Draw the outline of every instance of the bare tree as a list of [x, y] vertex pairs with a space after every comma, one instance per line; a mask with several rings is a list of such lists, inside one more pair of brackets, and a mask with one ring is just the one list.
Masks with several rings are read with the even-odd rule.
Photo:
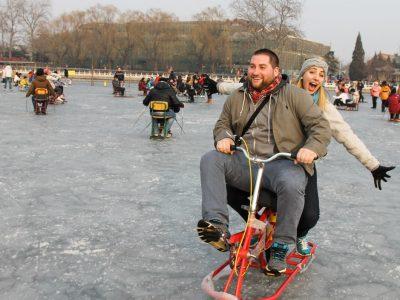
[[197, 24], [193, 28], [191, 33], [192, 41], [192, 48], [197, 61], [200, 67], [209, 62], [211, 71], [215, 73], [216, 66], [219, 64], [225, 65], [231, 62], [232, 55], [230, 47], [230, 42], [227, 27], [227, 22], [221, 8], [219, 7], [208, 7], [193, 17]]
[[23, 0], [6, 0], [3, 12], [3, 19], [4, 21], [3, 28], [7, 45], [9, 58], [13, 57], [12, 56], [12, 52], [14, 48], [16, 41], [17, 35], [19, 31], [20, 27], [19, 26], [21, 18], [22, 10], [23, 4], [24, 6]]
[[4, 16], [5, 12], [0, 8], [0, 56], [3, 57], [5, 52], [6, 47], [5, 34], [5, 21]]
[[121, 29], [118, 33], [119, 46], [118, 48], [119, 56], [124, 66], [125, 65], [133, 65], [133, 60], [134, 56], [140, 52], [140, 45], [143, 45], [143, 32], [145, 28], [145, 22], [146, 16], [143, 12], [137, 11], [127, 11], [120, 16], [119, 21], [121, 25]]
[[231, 7], [236, 17], [237, 18], [246, 21], [245, 25], [248, 32], [250, 33], [255, 37], [257, 41], [261, 40], [265, 40], [267, 37], [267, 30], [270, 26], [272, 19], [274, 18], [271, 14], [271, 10], [268, 4], [271, 1], [265, 0], [234, 0], [231, 5]]
[[35, 44], [35, 48], [39, 50], [39, 52], [46, 54], [51, 60], [54, 64], [63, 65], [69, 51], [70, 39], [69, 27], [68, 22], [68, 15], [64, 14], [50, 23], [46, 28], [43, 28]]
[[87, 11], [74, 11], [69, 13], [66, 19], [68, 25], [69, 37], [68, 41], [69, 43], [68, 49], [69, 48], [66, 59], [67, 61], [74, 62], [79, 65], [82, 64], [87, 56], [88, 49], [91, 49], [88, 44], [88, 32], [84, 31], [84, 27], [87, 21]]
[[30, 1], [25, 1], [22, 7], [21, 12], [21, 17], [23, 21], [25, 26], [24, 26], [27, 33], [29, 45], [28, 44], [29, 50], [29, 55], [31, 62], [33, 59], [33, 44], [38, 28], [42, 22], [44, 22], [46, 18], [50, 15], [50, 11], [51, 5], [50, 0], [37, 0], [39, 1], [32, 0], [28, 0]]
[[[287, 57], [298, 57], [288, 50], [297, 48], [302, 39], [287, 38], [288, 35], [296, 35], [298, 31], [295, 25], [300, 13], [300, 0], [235, 0], [233, 4], [237, 11], [236, 15], [240, 20], [227, 20], [220, 7], [210, 7], [193, 16], [193, 21], [180, 22], [176, 16], [161, 10], [150, 10], [145, 13], [137, 11], [129, 11], [122, 13], [114, 6], [97, 5], [85, 10], [73, 11], [48, 22], [37, 21], [45, 26], [39, 26], [33, 36], [36, 59], [60, 65], [66, 64], [77, 66], [112, 67], [117, 65], [141, 69], [164, 70], [171, 66], [181, 70], [201, 70], [202, 66], [209, 70], [230, 70], [233, 56], [236, 63], [240, 65], [249, 50], [249, 41], [252, 47], [262, 46], [272, 48], [282, 56], [284, 61], [288, 61]], [[2, 30], [5, 42], [8, 31]], [[0, 30], [2, 27], [1, 22], [6, 19], [0, 17]], [[294, 63], [288, 63], [291, 67]]]
[[168, 56], [172, 56], [174, 52], [178, 50], [174, 45], [174, 41], [176, 37], [176, 31], [175, 29], [178, 19], [175, 15], [156, 9], [151, 9], [146, 13], [145, 23], [146, 29], [143, 33], [143, 42], [142, 47], [150, 61], [148, 64], [153, 66], [154, 70], [158, 70], [160, 66], [168, 61]]
[[249, 33], [251, 33], [259, 46], [266, 46], [265, 44], [271, 41], [272, 43], [268, 46], [276, 50], [281, 50], [288, 35], [299, 36], [301, 33], [296, 25], [296, 21], [300, 18], [301, 14], [302, 0], [234, 0], [231, 5], [233, 11], [236, 17], [245, 21], [245, 25]]
[[110, 68], [114, 61], [115, 54], [117, 51], [116, 47], [117, 27], [115, 23], [116, 18], [119, 13], [118, 9], [112, 5], [101, 5], [97, 5], [92, 7], [87, 10], [87, 16], [89, 24], [86, 28], [90, 28], [94, 34], [91, 35], [92, 41], [92, 47], [91, 51], [95, 51], [96, 56], [97, 64], [107, 64]]
[[279, 52], [283, 49], [286, 39], [288, 35], [299, 36], [302, 34], [296, 25], [296, 21], [300, 18], [301, 14], [302, 1], [298, 0], [275, 0], [271, 1], [271, 5], [274, 11], [275, 18], [272, 19], [271, 25], [272, 29], [271, 33], [276, 44], [276, 48]]

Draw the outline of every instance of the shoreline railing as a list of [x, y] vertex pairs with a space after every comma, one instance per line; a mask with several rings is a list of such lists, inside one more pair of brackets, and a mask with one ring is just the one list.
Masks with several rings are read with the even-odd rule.
[[[94, 82], [95, 81], [112, 81], [115, 71], [116, 70], [104, 69], [98, 69], [76, 68], [68, 68], [69, 74], [69, 78], [75, 80], [81, 80]], [[131, 82], [138, 82], [142, 78], [154, 78], [159, 75], [164, 77], [168, 77], [170, 75], [164, 72], [154, 71], [138, 71], [124, 70], [125, 76], [126, 81]], [[210, 74], [211, 78], [215, 80], [221, 80], [225, 82], [239, 82], [240, 77], [229, 74]], [[32, 66], [25, 66], [21, 65], [16, 67], [17, 68], [13, 70], [23, 74], [27, 74], [31, 69], [32, 71]], [[330, 90], [335, 90], [335, 83], [325, 83], [324, 87]], [[64, 68], [58, 67], [60, 68], [51, 68], [51, 70], [56, 71], [62, 76], [64, 75]], [[188, 74], [194, 74], [189, 72], [175, 72], [178, 74], [185, 74], [182, 79], [186, 80]], [[366, 84], [364, 87], [364, 91], [369, 91], [372, 85]], [[38, 66], [44, 68], [46, 66]]]

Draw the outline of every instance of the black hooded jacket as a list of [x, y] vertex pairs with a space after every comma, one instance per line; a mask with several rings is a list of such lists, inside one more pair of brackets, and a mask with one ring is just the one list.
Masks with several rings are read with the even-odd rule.
[[174, 91], [167, 82], [161, 81], [149, 92], [149, 93], [143, 101], [144, 106], [148, 106], [151, 101], [163, 101], [168, 102], [169, 107], [175, 112], [179, 112], [180, 108], [184, 107], [183, 103], [179, 101]]
[[120, 81], [124, 81], [125, 77], [125, 75], [123, 71], [116, 71], [114, 75], [115, 76], [117, 76], [119, 82]]

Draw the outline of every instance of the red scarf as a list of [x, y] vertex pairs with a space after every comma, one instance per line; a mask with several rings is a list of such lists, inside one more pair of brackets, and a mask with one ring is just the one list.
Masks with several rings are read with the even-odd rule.
[[255, 104], [260, 100], [262, 99], [278, 86], [281, 82], [282, 80], [282, 76], [280, 75], [278, 76], [277, 76], [271, 84], [262, 90], [261, 91], [255, 90], [249, 83], [249, 90], [253, 103]]

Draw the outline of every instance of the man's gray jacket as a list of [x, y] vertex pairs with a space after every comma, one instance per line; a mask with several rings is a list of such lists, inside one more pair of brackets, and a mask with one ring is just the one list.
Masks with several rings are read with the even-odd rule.
[[[271, 122], [276, 152], [292, 152], [304, 148], [314, 151], [320, 157], [326, 156], [327, 148], [331, 138], [331, 132], [329, 124], [323, 115], [321, 110], [314, 104], [310, 95], [304, 90], [289, 84], [284, 84], [281, 88], [271, 94]], [[229, 135], [237, 135], [242, 136], [242, 132], [249, 117], [250, 104], [251, 98], [244, 85], [229, 96], [224, 105], [223, 110], [214, 128], [214, 138], [215, 143], [224, 138], [233, 138]], [[314, 171], [313, 164], [302, 165], [311, 176]]]

